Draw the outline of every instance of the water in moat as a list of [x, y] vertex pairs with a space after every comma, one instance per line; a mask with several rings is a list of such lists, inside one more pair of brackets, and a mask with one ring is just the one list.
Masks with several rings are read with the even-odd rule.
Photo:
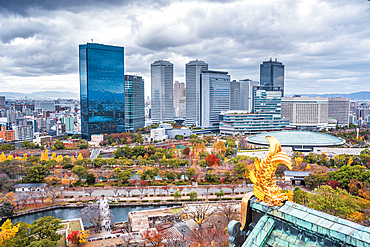
[[[14, 223], [20, 221], [30, 223], [30, 225], [33, 221], [45, 216], [52, 216], [56, 218], [61, 218], [62, 220], [69, 219], [80, 218], [79, 211], [82, 209], [78, 208], [65, 208], [63, 209], [58, 209], [41, 212], [22, 216], [16, 217], [11, 221]], [[163, 208], [172, 207], [175, 205], [163, 205], [161, 206], [132, 206], [118, 207], [114, 207], [110, 208], [114, 216], [114, 222], [120, 222], [127, 221], [128, 217], [128, 213], [132, 211], [138, 211], [156, 209]], [[84, 222], [84, 225], [88, 226], [88, 223]]]

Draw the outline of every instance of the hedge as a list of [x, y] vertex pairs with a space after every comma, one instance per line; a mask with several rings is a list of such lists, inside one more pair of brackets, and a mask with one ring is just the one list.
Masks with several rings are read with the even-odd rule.
[[94, 184], [94, 187], [104, 187], [104, 184], [100, 183], [101, 184]]
[[236, 197], [235, 200], [242, 200], [242, 197]]
[[149, 200], [142, 200], [142, 202], [149, 202]]
[[218, 201], [218, 199], [216, 198], [210, 198], [209, 201]]
[[232, 200], [232, 198], [222, 198], [222, 200]]
[[181, 199], [181, 201], [192, 201], [189, 199]]
[[137, 200], [130, 200], [130, 202], [137, 202]]
[[160, 200], [154, 200], [154, 202], [160, 202]]

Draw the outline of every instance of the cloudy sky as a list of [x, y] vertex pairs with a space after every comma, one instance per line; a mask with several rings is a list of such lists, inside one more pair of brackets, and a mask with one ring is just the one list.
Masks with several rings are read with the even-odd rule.
[[146, 79], [146, 95], [150, 95], [150, 82], [149, 73], [150, 63], [162, 59], [171, 61], [175, 67], [175, 80], [184, 81], [184, 68], [186, 63], [197, 58], [208, 63], [210, 69], [228, 71], [233, 79], [250, 79], [259, 81], [259, 65], [262, 61], [276, 58], [285, 64], [285, 90], [287, 94], [312, 93], [343, 93], [370, 90], [370, 2], [365, 0], [304, 0], [205, 1], [163, 1], [97, 0], [0, 0], [0, 91], [32, 92], [37, 91], [68, 91], [79, 93], [78, 60], [78, 45], [88, 42], [92, 39], [98, 43], [125, 46], [125, 73], [141, 75]]

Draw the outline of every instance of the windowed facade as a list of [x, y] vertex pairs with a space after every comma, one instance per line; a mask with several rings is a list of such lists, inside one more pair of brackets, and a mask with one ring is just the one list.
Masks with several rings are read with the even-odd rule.
[[80, 84], [81, 118], [81, 130], [82, 138], [89, 140], [92, 134], [113, 133], [125, 132], [124, 91], [124, 48], [121, 47], [89, 43], [79, 46], [79, 62]]
[[144, 81], [141, 76], [125, 75], [125, 127], [126, 131], [135, 131], [140, 128], [144, 127], [145, 123], [145, 113], [144, 90]]

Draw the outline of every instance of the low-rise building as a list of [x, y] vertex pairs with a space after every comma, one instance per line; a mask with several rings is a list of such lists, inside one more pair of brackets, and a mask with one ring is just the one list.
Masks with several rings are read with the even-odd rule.
[[15, 134], [14, 130], [4, 130], [6, 129], [0, 131], [0, 138], [4, 140], [5, 141], [14, 141], [15, 139]]
[[15, 190], [15, 192], [22, 192], [39, 191], [43, 191], [47, 186], [47, 184], [45, 183], [30, 183], [28, 184], [15, 184], [14, 188]]
[[304, 178], [310, 175], [313, 172], [307, 171], [290, 171], [286, 170], [288, 171], [284, 171], [285, 181], [287, 182], [291, 182], [293, 186], [294, 185], [299, 185], [303, 184]]
[[220, 134], [233, 135], [239, 135], [260, 133], [264, 131], [281, 130], [289, 125], [289, 121], [283, 120], [279, 117], [272, 114], [265, 113], [263, 114], [258, 114], [250, 113], [246, 111], [235, 111], [230, 110], [221, 112], [220, 117], [220, 123], [219, 127], [220, 131]]
[[155, 129], [151, 129], [151, 132], [150, 137], [155, 141], [160, 141], [164, 139], [167, 139], [168, 136], [166, 134], [166, 129], [162, 128], [159, 128]]

